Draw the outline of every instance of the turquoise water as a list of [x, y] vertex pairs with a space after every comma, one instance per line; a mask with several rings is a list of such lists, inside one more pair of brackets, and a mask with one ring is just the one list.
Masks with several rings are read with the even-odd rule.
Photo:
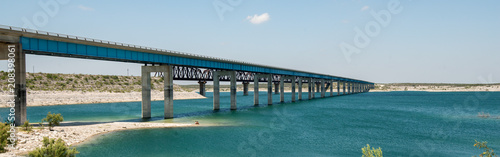
[[[485, 119], [476, 117], [478, 112], [487, 112], [494, 116], [500, 116], [500, 92], [372, 92], [345, 96], [317, 99], [292, 103], [276, 103], [272, 106], [262, 105], [253, 108], [253, 96], [238, 96], [238, 111], [229, 111], [229, 93], [221, 93], [222, 111], [212, 112], [212, 99], [174, 101], [174, 114], [178, 117], [173, 120], [162, 120], [158, 122], [191, 122], [196, 120], [203, 124], [221, 124], [225, 126], [205, 127], [147, 129], [122, 131], [101, 135], [78, 146], [79, 156], [360, 156], [362, 147], [368, 144], [375, 147], [381, 147], [385, 156], [470, 156], [479, 154], [479, 150], [473, 146], [475, 139], [488, 141], [488, 145], [496, 150], [500, 150], [500, 119], [491, 118]], [[140, 102], [130, 103], [101, 104], [40, 107], [28, 107], [29, 118], [40, 118], [35, 114], [45, 115], [47, 110], [59, 110], [68, 119], [83, 121], [140, 121]], [[163, 110], [161, 101], [153, 103], [153, 119], [162, 119]], [[266, 104], [266, 93], [261, 93], [261, 103]], [[0, 111], [2, 116], [8, 111], [2, 107]], [[279, 96], [274, 94], [274, 102], [279, 102]], [[119, 113], [108, 108], [121, 109]], [[289, 93], [285, 100], [290, 101]]]

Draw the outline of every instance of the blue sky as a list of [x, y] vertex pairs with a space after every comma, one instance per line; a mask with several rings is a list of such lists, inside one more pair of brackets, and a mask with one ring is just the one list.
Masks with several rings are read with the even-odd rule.
[[[500, 1], [491, 0], [477, 1], [468, 0], [458, 1], [449, 0], [435, 1], [405, 0], [396, 1], [386, 0], [375, 1], [361, 0], [284, 1], [248, 0], [148, 1], [112, 1], [39, 0], [35, 1], [4, 1], [0, 7], [0, 24], [21, 27], [35, 27], [40, 30], [165, 49], [180, 51], [275, 66], [349, 77], [382, 83], [397, 82], [444, 83], [475, 83], [500, 82]], [[104, 74], [126, 75], [128, 68], [133, 75], [140, 75], [140, 64], [120, 63], [111, 62], [28, 55], [27, 71], [32, 72], [34, 67], [35, 72]], [[356, 27], [368, 37], [370, 42], [360, 47], [355, 45]], [[384, 27], [371, 13], [389, 12], [391, 18]], [[341, 42], [357, 48], [358, 52], [341, 50]], [[48, 12], [43, 4], [57, 4], [58, 10], [53, 13], [54, 5], [50, 5]], [[399, 9], [398, 13], [390, 12], [390, 4]], [[367, 30], [372, 32], [371, 36], [366, 35], [365, 26], [372, 26]], [[222, 14], [218, 14], [217, 9], [225, 10]], [[42, 14], [48, 15], [46, 19], [40, 18]], [[33, 17], [39, 17], [37, 22]]]

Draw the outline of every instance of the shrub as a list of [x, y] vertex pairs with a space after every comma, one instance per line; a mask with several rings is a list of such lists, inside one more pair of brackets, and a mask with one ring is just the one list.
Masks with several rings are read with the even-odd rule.
[[56, 114], [55, 113], [51, 114], [51, 112], [48, 112], [47, 116], [45, 116], [47, 117], [42, 119], [42, 123], [44, 122], [48, 122], [49, 130], [53, 131], [52, 130], [52, 128], [55, 126], [59, 126], [60, 122], [62, 122], [64, 120], [60, 113]]
[[481, 157], [498, 157], [494, 151], [494, 150], [490, 148], [487, 146], [487, 142], [486, 141], [480, 142], [479, 142], [476, 140], [475, 139], [476, 144], [475, 142], [474, 147], [476, 147], [480, 149], [484, 149], [484, 152], [479, 155]]
[[362, 149], [362, 153], [363, 153], [362, 157], [383, 157], [382, 155], [382, 151], [380, 147], [378, 149], [372, 148], [371, 149], [368, 143], [367, 146], [363, 148]]
[[76, 154], [80, 153], [74, 148], [70, 149], [63, 140], [59, 138], [59, 139], [56, 140], [52, 139], [47, 138], [49, 137], [44, 137], [42, 141], [43, 142], [43, 146], [41, 148], [37, 148], [37, 149], [30, 152], [28, 156], [31, 157], [44, 157], [48, 156], [53, 157], [72, 157], [76, 156]]
[[22, 126], [21, 126], [24, 131], [30, 132], [31, 131], [33, 127], [29, 124], [29, 120], [27, 120], [27, 122], [26, 120]]
[[2, 153], [6, 151], [5, 147], [6, 147], [8, 143], [8, 139], [7, 139], [9, 136], [8, 130], [10, 129], [8, 124], [4, 123], [0, 123], [0, 153]]

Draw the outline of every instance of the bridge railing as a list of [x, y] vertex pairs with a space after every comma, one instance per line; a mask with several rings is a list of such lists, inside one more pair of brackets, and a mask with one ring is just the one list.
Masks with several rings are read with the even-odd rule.
[[49, 32], [36, 30], [10, 26], [0, 25], [0, 28], [14, 31], [31, 33], [43, 35], [59, 37], [79, 40], [91, 42], [108, 44], [113, 45], [122, 46], [146, 50], [158, 51], [168, 53], [172, 53], [176, 54], [192, 56], [197, 57], [209, 59], [220, 60], [231, 62], [249, 64], [257, 65], [261, 66], [265, 66], [267, 65], [263, 65], [246, 62], [221, 58], [202, 55], [183, 52], [170, 50], [155, 48], [136, 45], [109, 41], [90, 38], [75, 36], [63, 34]]

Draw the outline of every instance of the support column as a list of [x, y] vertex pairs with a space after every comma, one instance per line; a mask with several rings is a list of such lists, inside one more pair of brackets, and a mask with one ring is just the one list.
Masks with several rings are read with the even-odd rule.
[[213, 74], [213, 110], [219, 110], [220, 108], [220, 85], [218, 72], [220, 71], [214, 71]]
[[302, 100], [302, 78], [298, 78], [298, 100]]
[[256, 107], [259, 103], [259, 78], [258, 74], [255, 74], [254, 77], [254, 104]]
[[15, 58], [14, 66], [15, 64], [14, 70], [15, 70], [14, 74], [15, 82], [14, 80], [15, 85], [14, 89], [16, 94], [15, 101], [15, 114], [15, 118], [14, 122], [16, 126], [21, 126], [27, 119], [27, 104], [26, 99], [27, 95], [26, 90], [26, 61], [25, 54], [22, 50], [22, 45], [18, 43], [14, 44], [8, 44], [7, 49], [8, 47], [10, 53], [12, 49], [15, 55], [14, 60]]
[[276, 82], [274, 83], [275, 87], [275, 94], [279, 94], [279, 82]]
[[151, 118], [151, 74], [150, 67], [146, 66], [142, 66], [141, 69], [141, 73], [142, 93], [142, 118], [146, 119], [147, 118]]
[[248, 88], [249, 82], [243, 82], [243, 94], [244, 96], [248, 96], [249, 95], [248, 92]]
[[231, 106], [230, 108], [231, 110], [235, 110], [237, 109], [236, 104], [236, 72], [234, 71], [214, 71], [213, 75], [214, 83], [214, 91], [213, 106], [214, 110], [219, 110], [220, 108], [220, 94], [219, 77], [222, 75], [226, 76], [230, 76], [230, 102]]
[[308, 81], [308, 98], [309, 100], [312, 99], [312, 91], [314, 91], [313, 86], [314, 86], [312, 82], [312, 78], [309, 78]]
[[347, 94], [346, 93], [346, 82], [344, 81], [342, 81], [343, 85], [343, 95]]
[[205, 86], [207, 82], [205, 81], [201, 81], [201, 80], [197, 83], [199, 83], [199, 89], [200, 87], [199, 91], [200, 95], [205, 96], [206, 96], [206, 90]]
[[[172, 118], [174, 117], [173, 110], [173, 92], [174, 87], [173, 86], [173, 67], [171, 66], [162, 66], [164, 71], [164, 117], [165, 119]], [[204, 83], [203, 85], [203, 93], [204, 91]]]
[[272, 105], [272, 76], [273, 75], [269, 74], [268, 81], [268, 105]]
[[348, 82], [348, 94], [351, 94], [351, 90], [352, 86], [351, 87], [351, 82]]
[[295, 76], [292, 76], [291, 79], [291, 90], [292, 98], [292, 102], [295, 102], [296, 98], [295, 97], [295, 84], [296, 84], [295, 80], [296, 80]]
[[318, 82], [316, 82], [316, 92], [321, 92], [320, 89], [320, 83]]
[[285, 76], [281, 75], [280, 80], [280, 102], [284, 102], [284, 82]]
[[330, 96], [333, 96], [333, 81], [330, 81]]
[[321, 92], [320, 96], [321, 94], [321, 98], [324, 98], [326, 93], [325, 90], [326, 92], [325, 85], [325, 81], [323, 78], [320, 83]]
[[337, 81], [337, 95], [340, 95], [340, 81]]
[[312, 79], [312, 93], [311, 91], [313, 100], [315, 97], [315, 92], [316, 94], [315, 89], [315, 88], [317, 85], [316, 80], [314, 79]]
[[236, 76], [236, 72], [234, 71], [230, 71], [230, 78], [231, 76], [230, 81], [231, 81], [230, 86], [230, 90], [231, 94], [230, 97], [231, 105], [230, 109], [232, 110], [236, 110], [237, 109], [236, 98], [237, 94], [236, 96], [237, 91], [236, 84], [237, 86], [236, 79], [237, 81]]

